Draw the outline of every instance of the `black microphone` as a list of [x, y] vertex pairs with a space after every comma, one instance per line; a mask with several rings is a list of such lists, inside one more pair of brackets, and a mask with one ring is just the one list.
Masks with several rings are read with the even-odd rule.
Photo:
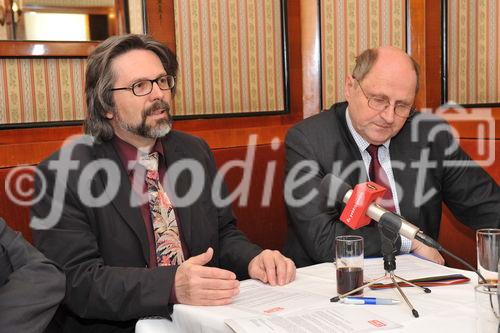
[[[429, 246], [445, 253], [461, 263], [468, 268], [476, 273], [485, 284], [486, 280], [478, 270], [462, 259], [447, 250], [436, 241], [422, 232], [418, 227], [412, 224], [399, 215], [385, 209], [376, 203], [371, 203], [366, 210], [366, 215], [380, 224], [389, 230], [397, 233], [409, 239], [416, 239]], [[319, 189], [320, 194], [326, 197], [328, 207], [332, 207], [341, 202], [347, 203], [350, 200], [356, 200], [356, 198], [351, 198], [353, 192], [352, 188], [338, 177], [332, 174], [326, 174], [321, 182]]]

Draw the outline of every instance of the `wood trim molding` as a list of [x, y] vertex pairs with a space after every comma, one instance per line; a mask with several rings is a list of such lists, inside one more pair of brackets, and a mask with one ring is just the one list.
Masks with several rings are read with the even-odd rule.
[[171, 50], [175, 50], [176, 46], [175, 39], [174, 0], [146, 0], [145, 5], [147, 21], [147, 33], [153, 36], [157, 40], [168, 46]]
[[0, 57], [36, 57], [40, 56], [53, 57], [87, 57], [98, 44], [98, 42], [45, 42], [13, 41], [8, 41], [4, 40], [0, 42]]
[[441, 47], [441, 5], [440, 1], [432, 0], [409, 0], [410, 43], [409, 48], [410, 53], [420, 66], [420, 88], [416, 101], [417, 108], [421, 108], [425, 107], [435, 109], [441, 105], [441, 60], [442, 56]]
[[[21, 165], [30, 165], [37, 164], [53, 152], [60, 148], [66, 139], [73, 135], [77, 135], [82, 134], [82, 126], [68, 126], [64, 127], [51, 128], [49, 132], [44, 128], [5, 130], [0, 131], [0, 168], [4, 168], [13, 167]], [[255, 136], [255, 145], [261, 145], [275, 143], [283, 144], [286, 133], [291, 124], [284, 125], [262, 126], [239, 128], [225, 128], [217, 130], [209, 129], [200, 129], [188, 131], [191, 134], [203, 138], [209, 145], [213, 149], [220, 149], [240, 147], [244, 147], [248, 145], [250, 136]], [[174, 128], [178, 129], [177, 122], [174, 122]]]

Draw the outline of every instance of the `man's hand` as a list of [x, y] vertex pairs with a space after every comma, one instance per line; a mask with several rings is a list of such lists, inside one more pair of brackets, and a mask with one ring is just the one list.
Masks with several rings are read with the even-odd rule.
[[251, 260], [248, 266], [248, 271], [251, 278], [260, 280], [265, 283], [268, 283], [273, 286], [277, 284], [282, 285], [287, 284], [295, 279], [296, 268], [294, 262], [290, 259], [284, 256], [279, 251], [265, 250]]
[[181, 304], [200, 305], [222, 305], [231, 303], [233, 299], [239, 292], [239, 282], [236, 278], [236, 275], [232, 272], [218, 268], [202, 266], [210, 261], [213, 255], [213, 249], [209, 247], [206, 252], [190, 258], [181, 264], [178, 268], [175, 277], [175, 290], [177, 299]]
[[434, 262], [441, 265], [444, 265], [445, 261], [444, 259], [439, 252], [435, 249], [430, 247], [415, 239], [412, 242], [411, 252], [415, 254], [417, 256]]

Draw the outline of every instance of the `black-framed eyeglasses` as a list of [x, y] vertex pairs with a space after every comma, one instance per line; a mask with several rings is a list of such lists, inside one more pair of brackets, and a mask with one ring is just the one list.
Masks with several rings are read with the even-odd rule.
[[[388, 98], [383, 97], [379, 96], [367, 96], [360, 83], [356, 78], [354, 78], [358, 84], [363, 94], [367, 100], [369, 107], [376, 111], [381, 112], [387, 109], [391, 104]], [[415, 109], [413, 106], [401, 103], [396, 103], [394, 106], [394, 111], [397, 116], [404, 118], [408, 118], [415, 113]]]
[[131, 86], [127, 87], [116, 88], [110, 89], [111, 91], [122, 90], [130, 90], [136, 96], [144, 96], [150, 94], [153, 88], [153, 84], [156, 82], [158, 86], [161, 90], [171, 90], [175, 85], [175, 76], [169, 75], [164, 75], [152, 80], [141, 80], [134, 83]]

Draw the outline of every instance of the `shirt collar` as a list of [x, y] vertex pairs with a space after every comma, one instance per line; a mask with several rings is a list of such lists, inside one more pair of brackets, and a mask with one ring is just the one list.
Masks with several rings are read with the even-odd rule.
[[[133, 171], [137, 162], [138, 152], [137, 148], [131, 144], [123, 140], [116, 135], [114, 135], [111, 141], [117, 152], [120, 157], [121, 161], [127, 172], [129, 175]], [[163, 156], [163, 148], [161, 140], [157, 139], [150, 152], [148, 153], [157, 152], [160, 156], [159, 160], [161, 161]]]
[[[346, 114], [346, 119], [347, 125], [351, 134], [353, 137], [358, 147], [361, 152], [365, 151], [366, 149], [370, 144], [370, 143], [365, 140], [355, 129], [352, 123], [352, 121], [349, 114], [349, 110], [347, 106], [345, 116]], [[389, 149], [391, 139], [389, 138], [387, 141], [382, 144], [386, 149]]]

